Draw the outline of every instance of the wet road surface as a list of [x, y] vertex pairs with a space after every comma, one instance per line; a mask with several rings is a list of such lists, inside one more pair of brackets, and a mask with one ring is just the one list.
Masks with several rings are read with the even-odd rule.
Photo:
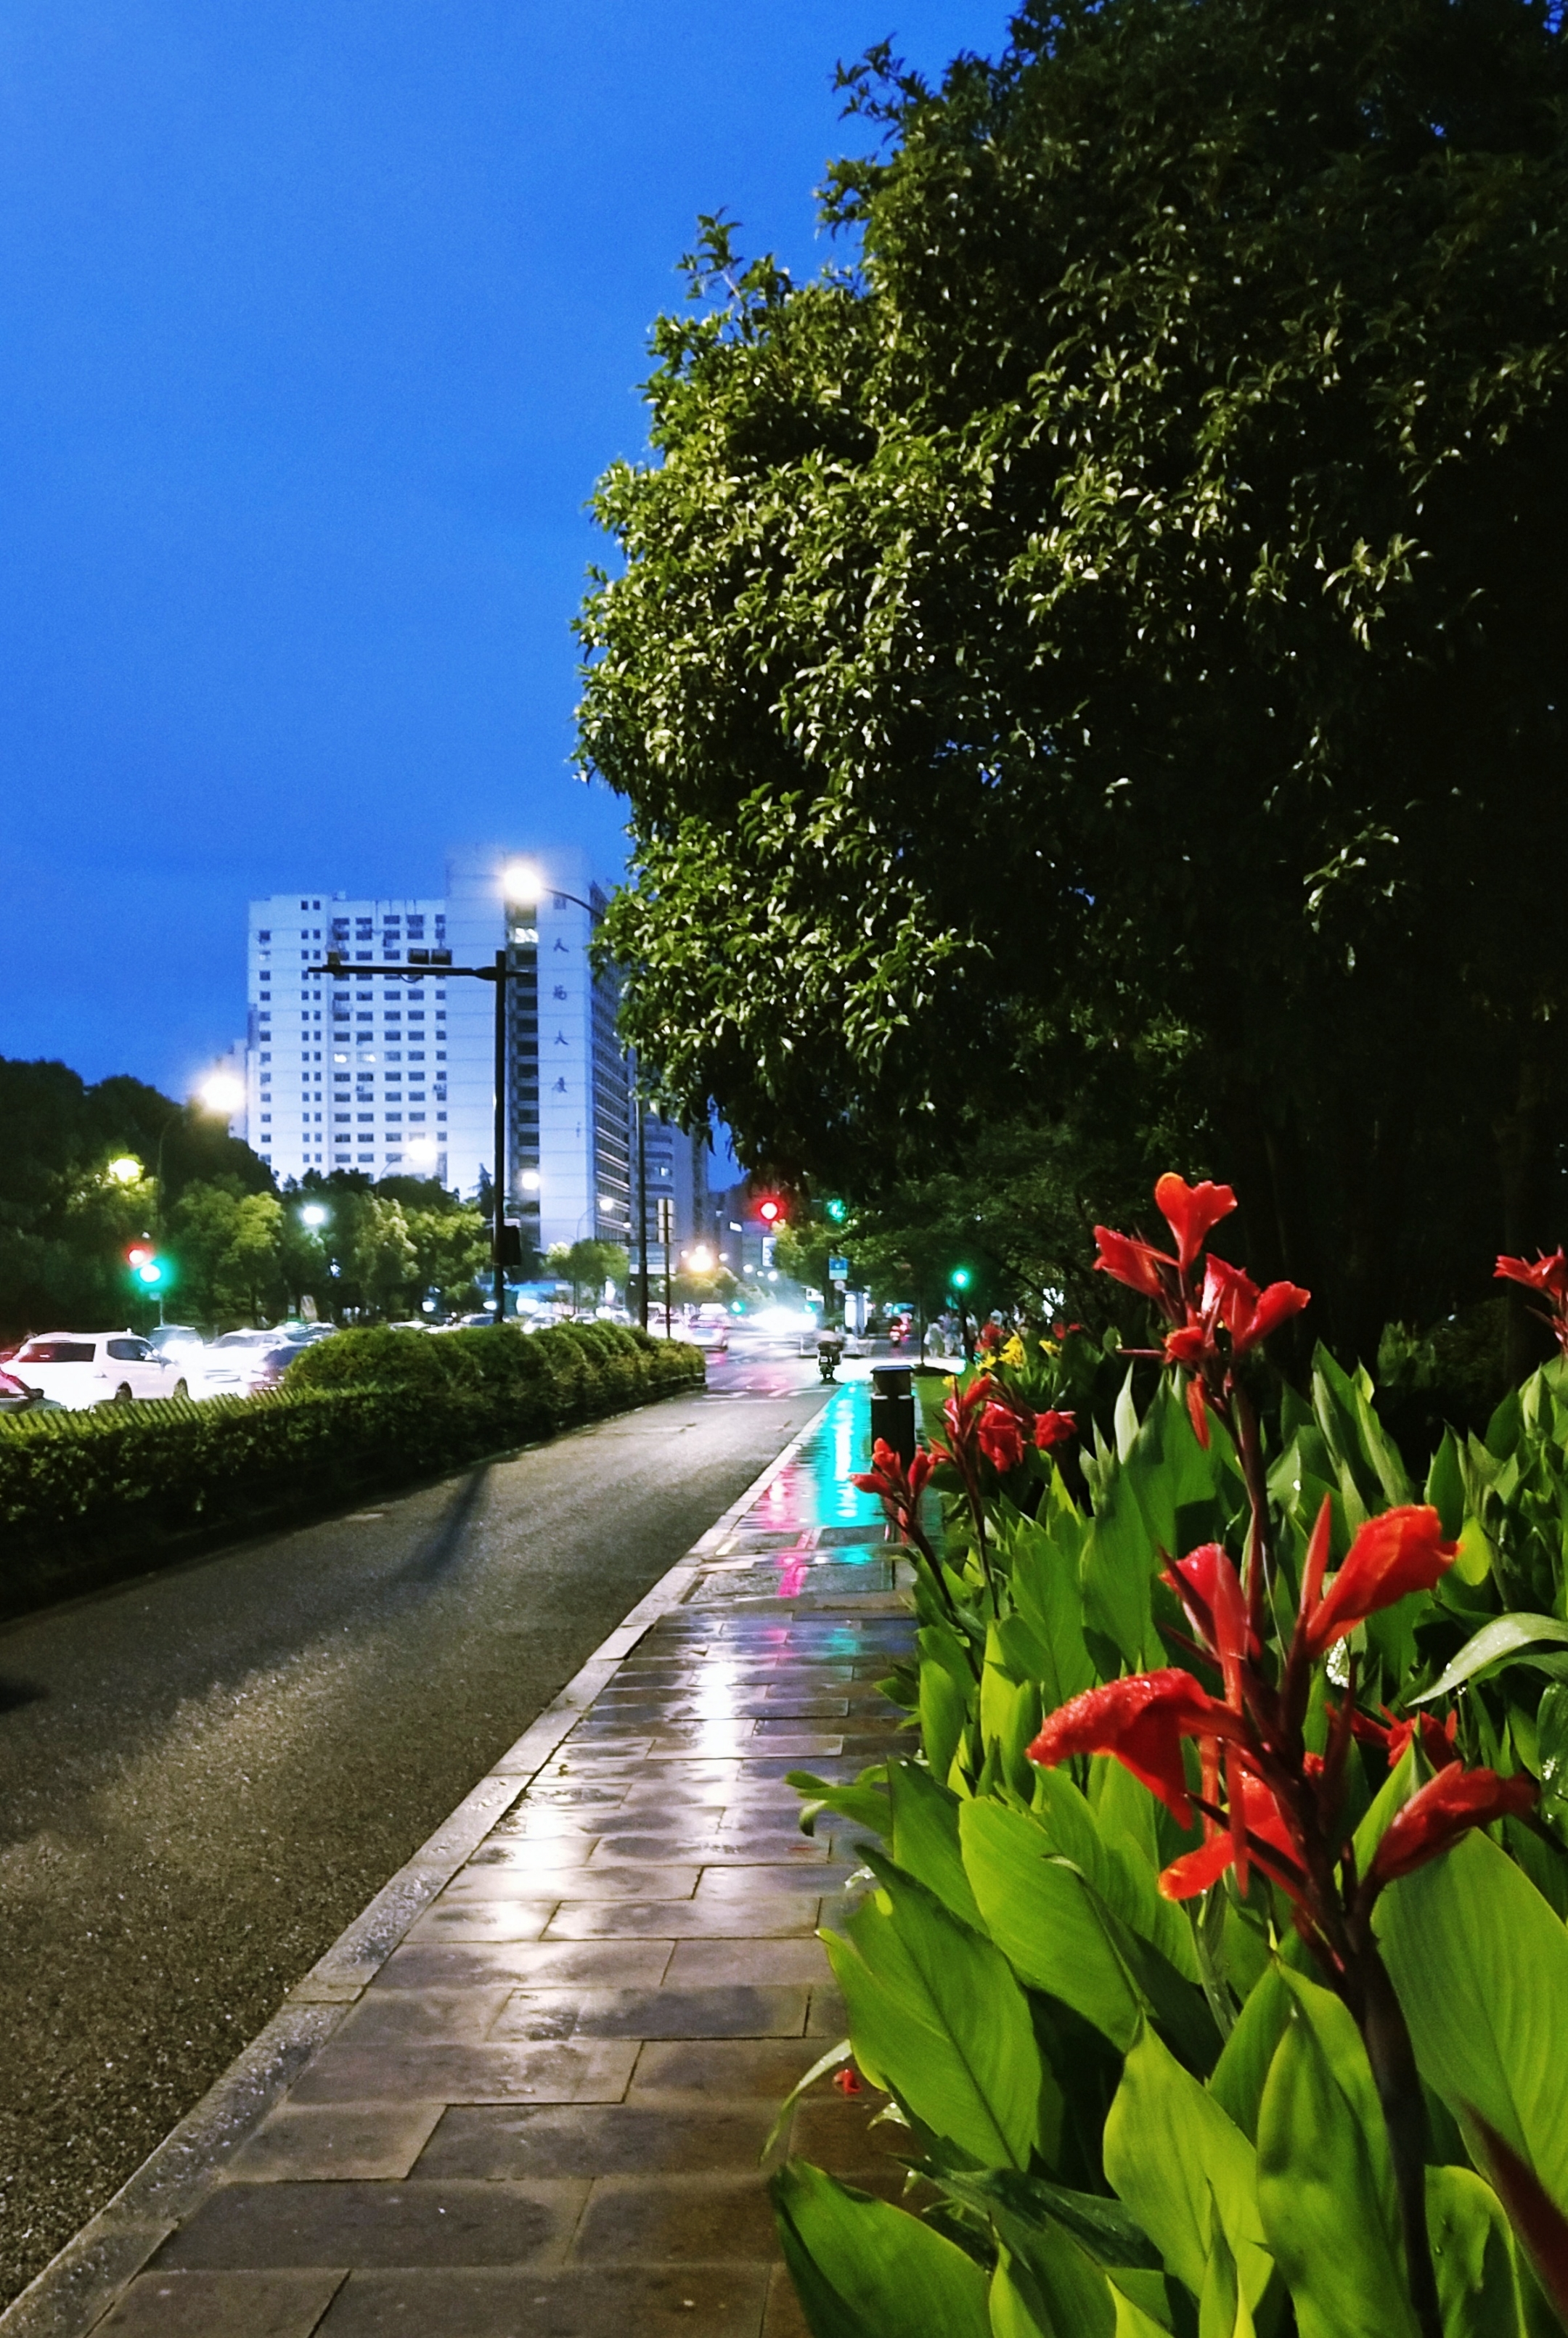
[[268, 1537], [0, 1629], [0, 2305], [24, 2286], [201, 2096], [343, 1927], [425, 1839], [664, 1570], [684, 1553], [822, 1403], [813, 1362], [741, 1352], [711, 1361], [709, 1391], [622, 1416], [526, 1454], [297, 1532]]

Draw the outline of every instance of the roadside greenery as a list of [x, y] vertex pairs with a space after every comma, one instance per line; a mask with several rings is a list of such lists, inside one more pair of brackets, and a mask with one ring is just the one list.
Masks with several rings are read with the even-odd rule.
[[156, 1563], [193, 1532], [244, 1531], [547, 1437], [567, 1427], [704, 1382], [701, 1351], [608, 1325], [565, 1325], [532, 1336], [512, 1327], [439, 1334], [390, 1328], [348, 1331], [302, 1351], [276, 1393], [195, 1403], [174, 1401], [0, 1419], [0, 1614], [11, 1614]]
[[690, 268], [694, 306], [656, 326], [649, 399], [655, 460], [607, 472], [596, 507], [617, 556], [585, 608], [581, 757], [629, 800], [636, 869], [599, 938], [625, 972], [625, 1027], [675, 1113], [717, 1106], [746, 1159], [876, 1200], [893, 1179], [984, 1160], [998, 1126], [1022, 1119], [1060, 1141], [1060, 1203], [1119, 1212], [1154, 1157], [1207, 1164], [1246, 1191], [1253, 1264], [1312, 1285], [1328, 1343], [1370, 1363], [1386, 1321], [1428, 1324], [1484, 1292], [1484, 1257], [1541, 1242], [1561, 1219], [1568, 1021], [1556, 882], [1568, 844], [1560, 770], [1568, 643], [1564, 588], [1568, 35], [1549, 0], [1309, 0], [1285, 12], [1263, 0], [1063, 0], [1017, 11], [999, 57], [962, 56], [931, 86], [881, 53], [844, 78], [880, 144], [831, 172], [824, 208], [846, 263], [803, 283], [711, 221]]
[[[1568, 2010], [1568, 1364], [1560, 1355], [1505, 1400], [1482, 1436], [1446, 1433], [1419, 1483], [1376, 1415], [1370, 1380], [1317, 1348], [1304, 1394], [1267, 1372], [1263, 1344], [1307, 1303], [1297, 1285], [1258, 1286], [1205, 1244], [1235, 1203], [1230, 1190], [1162, 1178], [1169, 1248], [1096, 1228], [1100, 1270], [1151, 1304], [1160, 1327], [1100, 1426], [1093, 1343], [1014, 1341], [946, 1401], [942, 1436], [907, 1469], [883, 1445], [869, 1476], [917, 1567], [918, 1655], [885, 1685], [909, 1713], [915, 1745], [844, 1786], [798, 1775], [808, 1831], [825, 1810], [860, 1829], [873, 1888], [826, 1944], [849, 2013], [839, 2084], [881, 2092], [912, 2177], [902, 2205], [870, 2198], [800, 2163], [773, 2179], [783, 2244], [814, 2338], [1152, 2338], [1159, 2330], [1205, 2338], [1534, 2338], [1568, 2308], [1568, 2115], [1558, 2078]], [[1499, 1266], [1534, 1292], [1568, 1341], [1568, 1268], [1562, 1258]], [[1134, 1370], [1159, 1370], [1139, 1403]]]

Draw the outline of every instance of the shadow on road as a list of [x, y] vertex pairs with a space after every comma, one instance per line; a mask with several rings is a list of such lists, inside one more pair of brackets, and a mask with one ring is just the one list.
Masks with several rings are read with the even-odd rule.
[[461, 1554], [470, 1523], [487, 1486], [491, 1464], [481, 1464], [462, 1482], [432, 1534], [425, 1540], [393, 1580], [399, 1586], [425, 1585], [438, 1582], [450, 1571]]

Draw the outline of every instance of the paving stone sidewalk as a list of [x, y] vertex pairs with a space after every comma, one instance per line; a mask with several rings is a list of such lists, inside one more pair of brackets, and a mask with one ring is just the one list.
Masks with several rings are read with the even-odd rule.
[[[330, 2009], [330, 2029], [268, 2113], [89, 2326], [107, 2338], [534, 2338], [800, 2337], [804, 2328], [779, 2257], [758, 2158], [783, 2097], [843, 2028], [816, 1930], [853, 1869], [843, 1833], [800, 1834], [790, 1769], [844, 1779], [891, 1748], [899, 1716], [874, 1685], [912, 1636], [873, 1506], [847, 1482], [867, 1446], [864, 1380], [842, 1388], [752, 1504], [697, 1551], [606, 1650], [579, 1718], [519, 1792], [494, 1795], [482, 1838], [368, 1978], [333, 1950], [297, 1997]], [[823, 2089], [796, 2108], [785, 2147], [881, 2191], [892, 2175], [861, 2104]]]

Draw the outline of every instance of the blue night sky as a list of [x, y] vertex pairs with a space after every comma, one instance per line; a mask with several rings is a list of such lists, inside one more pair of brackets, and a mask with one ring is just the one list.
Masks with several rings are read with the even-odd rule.
[[675, 265], [701, 211], [728, 210], [744, 239], [807, 273], [827, 256], [812, 203], [827, 157], [867, 133], [838, 120], [832, 67], [882, 36], [932, 72], [960, 48], [999, 45], [1004, 11], [972, 0], [7, 0], [0, 31], [0, 888], [6, 941], [0, 1055], [61, 1056], [90, 1078], [127, 1070], [176, 1092], [242, 1029], [247, 898], [297, 887], [403, 893], [437, 890], [449, 841], [585, 842], [612, 876], [624, 857], [619, 803], [568, 776], [576, 652], [568, 626], [598, 544], [582, 506], [606, 462], [641, 450], [647, 324], [681, 297]]

